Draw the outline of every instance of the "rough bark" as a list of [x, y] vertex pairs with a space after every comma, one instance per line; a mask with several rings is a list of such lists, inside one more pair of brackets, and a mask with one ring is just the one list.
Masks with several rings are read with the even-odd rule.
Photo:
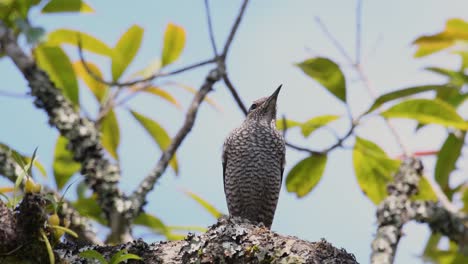
[[[358, 263], [353, 255], [348, 253], [343, 249], [338, 249], [324, 239], [317, 242], [310, 242], [290, 236], [282, 236], [263, 227], [256, 226], [238, 219], [230, 219], [223, 217], [214, 225], [210, 227], [207, 233], [200, 235], [189, 235], [185, 240], [147, 244], [141, 240], [114, 247], [92, 247], [108, 258], [120, 249], [127, 249], [131, 253], [141, 256], [145, 263], [227, 263], [289, 263], [293, 264], [308, 263], [341, 263], [345, 264]], [[77, 255], [80, 249], [68, 244], [62, 244], [63, 248], [56, 249], [57, 254], [64, 259], [76, 263], [80, 259]]]
[[54, 252], [57, 263], [89, 263], [91, 262], [80, 257], [78, 253], [92, 249], [98, 251], [107, 259], [120, 250], [124, 249], [143, 258], [143, 263], [305, 263], [358, 263], [353, 255], [348, 253], [343, 249], [338, 249], [323, 239], [318, 242], [310, 242], [290, 236], [283, 236], [269, 230], [263, 226], [257, 226], [239, 218], [233, 218], [223, 217], [205, 233], [199, 235], [189, 234], [185, 240], [148, 244], [141, 240], [137, 240], [126, 244], [112, 246], [82, 245], [71, 242], [61, 243], [54, 238], [53, 231], [45, 223], [48, 216], [44, 209], [47, 202], [41, 194], [26, 194], [23, 200], [14, 211], [0, 201], [0, 263], [13, 263], [20, 261], [35, 261], [41, 263], [47, 263], [48, 257], [44, 242], [40, 238], [40, 229], [45, 232], [54, 247]]

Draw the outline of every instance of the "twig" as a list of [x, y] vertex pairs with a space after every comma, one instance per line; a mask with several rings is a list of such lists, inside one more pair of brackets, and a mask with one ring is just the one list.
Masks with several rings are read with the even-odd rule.
[[361, 34], [362, 28], [361, 30], [362, 12], [362, 0], [357, 0], [356, 11], [356, 36], [355, 40], [356, 42], [355, 49], [356, 53], [355, 56], [355, 64], [359, 65], [361, 62]]
[[[326, 26], [326, 25], [321, 22], [320, 19], [317, 19], [317, 23], [324, 33], [330, 40], [334, 45], [337, 50], [339, 50], [352, 66], [358, 75], [360, 80], [361, 81], [371, 97], [371, 98], [376, 99], [378, 95], [376, 90], [370, 81], [365, 72], [363, 68], [362, 64], [358, 64], [352, 60], [350, 55], [346, 51], [343, 47], [330, 32]], [[412, 156], [411, 152], [408, 148], [403, 142], [403, 140], [398, 132], [389, 119], [384, 119], [385, 122], [396, 142], [406, 157]], [[438, 198], [438, 199], [444, 206], [447, 210], [452, 212], [457, 209], [450, 201], [447, 197], [440, 189], [436, 184], [429, 180], [431, 186]], [[362, 8], [362, 0], [358, 0], [358, 6], [361, 5], [357, 10], [363, 9]], [[361, 15], [360, 10], [357, 15]], [[360, 22], [360, 18], [356, 20]], [[356, 27], [360, 27], [360, 25], [356, 25]], [[360, 29], [355, 32], [360, 32]]]
[[212, 63], [216, 62], [218, 60], [215, 58], [210, 59], [186, 66], [182, 68], [171, 71], [166, 73], [162, 72], [157, 72], [147, 77], [127, 82], [123, 82], [109, 81], [105, 80], [92, 71], [87, 64], [84, 56], [82, 46], [81, 40], [82, 39], [78, 38], [78, 53], [82, 64], [87, 73], [94, 79], [99, 82], [107, 85], [112, 86], [120, 87], [131, 86], [140, 83], [148, 82], [160, 77], [165, 77], [174, 75], [202, 66]]
[[130, 199], [133, 209], [131, 213], [132, 217], [135, 217], [140, 211], [146, 200], [146, 196], [153, 188], [158, 179], [161, 177], [173, 156], [187, 135], [191, 130], [194, 124], [199, 107], [207, 94], [212, 90], [212, 86], [222, 77], [224, 69], [217, 67], [210, 72], [201, 88], [195, 95], [187, 112], [183, 126], [179, 130], [169, 146], [163, 153], [158, 162], [155, 169], [144, 179], [133, 193]]
[[227, 56], [228, 51], [239, 26], [246, 8], [249, 1], [250, 0], [244, 0], [237, 17], [234, 23], [226, 42], [221, 56], [223, 57], [223, 58]]
[[229, 78], [227, 74], [227, 73], [223, 75], [223, 80], [226, 86], [227, 86], [235, 100], [241, 110], [244, 114], [245, 115], [247, 115], [248, 111], [246, 107], [236, 90]]
[[224, 48], [223, 53], [218, 59], [217, 67], [209, 72], [204, 83], [195, 95], [187, 112], [184, 123], [177, 133], [170, 144], [161, 156], [154, 170], [142, 181], [138, 187], [132, 194], [129, 199], [132, 206], [130, 209], [127, 217], [130, 223], [140, 212], [145, 203], [147, 194], [153, 189], [155, 184], [165, 171], [171, 159], [187, 135], [191, 130], [194, 124], [199, 107], [206, 96], [212, 89], [213, 85], [221, 79], [225, 74], [225, 63], [227, 52], [230, 46], [241, 21], [247, 5], [248, 0], [244, 0], [242, 6], [229, 34], [228, 39]]
[[28, 98], [31, 96], [27, 94], [13, 93], [4, 91], [0, 91], [0, 96], [14, 98], [20, 99], [24, 98]]
[[327, 38], [330, 40], [337, 50], [341, 53], [343, 57], [345, 57], [347, 61], [354, 65], [354, 64], [353, 60], [349, 54], [345, 49], [341, 43], [332, 35], [328, 29], [328, 27], [321, 21], [320, 17], [317, 17], [316, 15], [315, 20], [319, 27]]
[[215, 56], [217, 57], [218, 55], [218, 53], [214, 36], [214, 33], [212, 23], [211, 13], [209, 5], [209, 0], [205, 0], [204, 3], [205, 3], [205, 7], [209, 34], [210, 39], [213, 51]]

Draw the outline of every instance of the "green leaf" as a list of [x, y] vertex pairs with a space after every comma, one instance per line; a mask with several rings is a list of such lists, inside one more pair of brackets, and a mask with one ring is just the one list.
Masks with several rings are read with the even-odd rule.
[[140, 26], [134, 25], [128, 29], [121, 37], [113, 50], [112, 63], [112, 76], [114, 81], [118, 80], [132, 61], [136, 55], [140, 47], [143, 38], [144, 30]]
[[366, 114], [371, 112], [378, 108], [385, 103], [394, 100], [424, 92], [437, 90], [435, 91], [446, 89], [457, 90], [447, 85], [425, 85], [423, 86], [419, 86], [408, 88], [402, 89], [384, 94], [378, 97], [374, 102], [368, 111], [366, 111]]
[[71, 29], [60, 28], [51, 32], [47, 36], [47, 44], [51, 46], [57, 46], [63, 44], [68, 44], [78, 46], [79, 41], [81, 41], [81, 47], [85, 50], [98, 54], [106, 56], [112, 56], [113, 52], [112, 48], [105, 43], [95, 37], [83, 32]]
[[34, 56], [37, 62], [39, 67], [45, 71], [49, 76], [56, 86], [57, 88], [61, 89], [65, 97], [68, 99], [77, 107], [79, 106], [79, 101], [78, 84], [73, 67], [68, 57], [63, 50], [59, 47], [54, 46], [38, 45], [34, 50]]
[[432, 36], [424, 36], [420, 37], [413, 42], [413, 44], [418, 45], [418, 49], [414, 55], [415, 58], [419, 58], [422, 57], [438, 52], [451, 46], [456, 42], [451, 38], [445, 35], [440, 33]]
[[315, 58], [311, 58], [296, 65], [303, 70], [303, 72], [321, 84], [330, 92], [335, 96], [342, 101], [346, 103], [346, 86], [345, 77], [340, 68], [336, 63], [326, 58], [319, 57]]
[[[286, 125], [287, 129], [288, 129], [300, 126], [303, 124], [300, 122], [288, 119], [286, 119]], [[284, 130], [284, 121], [281, 117], [281, 119], [276, 120], [276, 126], [278, 130]]]
[[72, 12], [91, 13], [95, 11], [89, 5], [84, 2], [80, 0], [52, 0], [46, 4], [41, 11], [43, 13], [51, 13], [68, 12]]
[[33, 163], [34, 167], [36, 167], [36, 168], [44, 178], [47, 178], [47, 173], [45, 168], [44, 165], [37, 160], [36, 159]]
[[353, 163], [356, 176], [359, 185], [361, 189], [369, 198], [374, 204], [379, 204], [387, 195], [386, 189], [388, 184], [393, 178], [393, 174], [398, 170], [400, 161], [389, 158], [387, 155], [379, 146], [372, 142], [356, 136], [356, 142], [353, 151]]
[[303, 197], [310, 192], [319, 182], [324, 172], [327, 161], [327, 155], [311, 155], [298, 163], [294, 166], [288, 174], [286, 180], [286, 187], [288, 192], [292, 192], [296, 193], [297, 197]]
[[[162, 151], [166, 150], [171, 143], [171, 139], [166, 131], [155, 121], [135, 111], [131, 111], [131, 113], [136, 120], [140, 123], [151, 136], [158, 145]], [[170, 162], [170, 166], [173, 168], [175, 173], [178, 174], [178, 164], [177, 159], [175, 154]]]
[[137, 92], [139, 91], [143, 92], [157, 96], [174, 105], [176, 108], [181, 109], [181, 105], [179, 101], [168, 92], [156, 86], [150, 85], [140, 90], [140, 88], [136, 86], [130, 90], [133, 92]]
[[130, 259], [139, 260], [143, 259], [142, 258], [134, 254], [128, 253], [129, 252], [125, 249], [123, 249], [114, 254], [109, 262], [109, 264], [117, 264]]
[[163, 48], [162, 53], [162, 65], [163, 67], [167, 65], [172, 63], [178, 59], [184, 48], [185, 44], [185, 29], [180, 26], [176, 25], [172, 23], [169, 23], [166, 28], [164, 36]]
[[[78, 61], [72, 64], [76, 74], [80, 77], [90, 90], [98, 101], [102, 103], [109, 90], [109, 87], [101, 82], [98, 81], [89, 74], [86, 70], [84, 66], [81, 62], [82, 61]], [[86, 62], [87, 67], [96, 75], [102, 78], [102, 74], [97, 65], [90, 62]]]
[[48, 238], [43, 229], [40, 229], [40, 234], [42, 238], [42, 240], [45, 244], [47, 253], [48, 253], [49, 259], [49, 264], [55, 264], [55, 255], [54, 255], [52, 247], [50, 242]]
[[308, 137], [311, 133], [320, 128], [327, 125], [327, 124], [340, 118], [340, 116], [334, 115], [321, 115], [323, 116], [318, 116], [311, 119], [305, 122], [301, 125], [301, 131], [304, 137]]
[[76, 238], [78, 238], [78, 234], [72, 230], [68, 228], [57, 225], [52, 225], [49, 227], [63, 231], [68, 234]]
[[72, 203], [73, 207], [83, 216], [91, 218], [96, 221], [102, 225], [107, 225], [107, 220], [103, 217], [102, 212], [102, 211], [96, 200], [96, 198], [94, 194], [93, 196], [92, 196], [88, 198], [81, 198]]
[[80, 257], [88, 259], [94, 259], [98, 260], [100, 264], [108, 264], [107, 260], [106, 260], [102, 254], [95, 250], [85, 250], [87, 251], [80, 252], [79, 255]]
[[216, 219], [217, 219], [222, 216], [222, 213], [218, 210], [212, 205], [208, 202], [196, 194], [190, 191], [186, 190], [184, 190], [184, 193], [190, 197], [199, 204]]
[[133, 223], [133, 224], [142, 226], [146, 227], [159, 234], [166, 234], [168, 231], [168, 229], [164, 223], [157, 217], [153, 215], [146, 213], [140, 213], [135, 219]]
[[101, 142], [103, 146], [109, 153], [113, 158], [117, 160], [119, 159], [118, 154], [118, 148], [120, 141], [120, 133], [118, 121], [114, 111], [110, 110], [104, 117], [101, 122], [100, 131], [102, 134], [101, 138]]
[[417, 200], [430, 201], [437, 202], [438, 198], [435, 193], [432, 187], [428, 181], [425, 177], [422, 177], [419, 183], [418, 188], [418, 193], [410, 198], [414, 201]]
[[452, 106], [440, 100], [436, 99], [431, 100], [429, 99], [412, 99], [401, 102], [380, 114], [386, 118], [405, 118], [414, 119], [424, 124], [437, 124], [445, 126], [452, 127], [463, 130], [468, 130], [468, 124], [456, 111]]
[[54, 155], [53, 167], [53, 171], [56, 184], [58, 189], [62, 189], [71, 177], [74, 174], [80, 170], [81, 165], [73, 160], [73, 155], [67, 148], [68, 141], [65, 137], [59, 136], [56, 143]]
[[452, 171], [456, 169], [456, 163], [461, 153], [462, 148], [464, 143], [465, 133], [457, 137], [454, 133], [450, 133], [444, 143], [437, 155], [437, 161], [435, 167], [435, 179], [444, 191], [447, 191], [449, 188], [449, 177]]
[[461, 87], [462, 86], [466, 83], [468, 83], [468, 76], [463, 73], [463, 71], [453, 71], [453, 70], [436, 67], [427, 67], [426, 70], [448, 77], [450, 81], [450, 84], [457, 87]]
[[468, 23], [460, 19], [451, 19], [447, 21], [445, 29], [441, 32], [434, 35], [420, 37], [412, 43], [419, 47], [414, 56], [417, 57], [423, 57], [442, 50], [447, 48], [455, 44], [457, 40], [468, 40]]

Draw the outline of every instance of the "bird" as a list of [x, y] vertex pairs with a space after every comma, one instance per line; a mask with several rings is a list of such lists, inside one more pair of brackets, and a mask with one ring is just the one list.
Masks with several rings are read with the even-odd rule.
[[243, 218], [257, 224], [261, 223], [270, 230], [273, 222], [281, 187], [285, 163], [285, 140], [276, 127], [277, 98], [282, 86], [281, 84], [271, 96], [255, 100], [250, 107], [243, 123], [232, 131], [224, 141], [222, 158], [224, 189], [228, 207], [229, 215]]

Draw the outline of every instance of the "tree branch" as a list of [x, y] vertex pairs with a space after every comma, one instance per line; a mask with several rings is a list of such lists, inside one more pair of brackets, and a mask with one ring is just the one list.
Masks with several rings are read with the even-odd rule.
[[247, 116], [248, 111], [246, 107], [232, 83], [229, 78], [227, 74], [227, 73], [223, 76], [223, 80], [225, 84], [228, 88], [236, 102], [239, 107], [245, 116], [246, 114]]
[[104, 156], [99, 139], [99, 132], [91, 121], [85, 118], [81, 117], [69, 101], [65, 98], [60, 90], [56, 88], [46, 73], [39, 69], [33, 59], [27, 55], [19, 46], [12, 32], [0, 20], [0, 41], [1, 45], [0, 49], [11, 59], [27, 80], [31, 89], [31, 94], [35, 99], [35, 105], [39, 108], [45, 110], [48, 115], [50, 124], [54, 126], [59, 130], [60, 134], [69, 140], [68, 148], [74, 154], [74, 159], [82, 164], [82, 175], [84, 175], [86, 183], [98, 197], [97, 201], [104, 213], [109, 223], [113, 223], [114, 219], [113, 215], [125, 210], [123, 200], [123, 195], [117, 186], [120, 176], [119, 168], [108, 161]]
[[[71, 237], [69, 239], [76, 242], [80, 243], [95, 244], [101, 244], [101, 241], [97, 237], [88, 219], [88, 218], [81, 216], [77, 210], [72, 206], [70, 202], [65, 199], [62, 199], [63, 202], [62, 207], [59, 213], [60, 217], [66, 219], [70, 222], [69, 228], [77, 233], [80, 236], [76, 239]], [[10, 151], [4, 148], [0, 147], [0, 175], [3, 175], [13, 183], [15, 183], [18, 176], [21, 173], [22, 169], [15, 161], [11, 155]], [[60, 194], [53, 190], [44, 186], [43, 187], [44, 192], [54, 195], [57, 201], [61, 199]]]
[[193, 127], [199, 107], [205, 97], [212, 89], [213, 85], [221, 79], [225, 74], [225, 67], [226, 55], [239, 26], [246, 8], [248, 0], [244, 0], [244, 1], [236, 19], [232, 27], [227, 41], [222, 54], [217, 60], [217, 67], [209, 72], [204, 83], [195, 95], [187, 112], [184, 123], [173, 139], [171, 143], [161, 156], [154, 170], [143, 180], [135, 191], [134, 191], [129, 199], [132, 206], [127, 215], [127, 221], [131, 222], [141, 211], [146, 201], [147, 194], [153, 189], [155, 184], [165, 171], [170, 161], [182, 142]]
[[229, 35], [225, 44], [221, 57], [225, 58], [226, 57], [232, 42], [239, 26], [242, 19], [248, 3], [250, 1], [248, 0], [244, 0], [237, 17], [232, 27]]
[[217, 58], [214, 58], [192, 64], [166, 73], [162, 72], [157, 72], [145, 78], [133, 80], [128, 82], [124, 82], [110, 81], [105, 80], [95, 73], [89, 67], [86, 62], [83, 52], [81, 40], [82, 39], [78, 38], [78, 52], [80, 60], [83, 66], [86, 71], [92, 78], [101, 83], [111, 86], [122, 87], [135, 85], [141, 83], [153, 81], [155, 79], [161, 77], [165, 77], [174, 75], [190, 70], [212, 63], [216, 62]]
[[212, 90], [213, 85], [220, 79], [224, 73], [224, 68], [218, 66], [210, 72], [206, 78], [204, 83], [200, 89], [195, 95], [187, 112], [185, 120], [183, 125], [176, 135], [167, 149], [163, 153], [158, 162], [155, 169], [144, 179], [133, 193], [130, 199], [132, 205], [132, 209], [129, 213], [129, 219], [132, 219], [138, 215], [145, 203], [147, 194], [153, 189], [155, 184], [165, 171], [170, 161], [182, 142], [193, 127], [200, 104], [208, 93]]
[[[323, 239], [318, 242], [310, 242], [290, 236], [282, 236], [263, 227], [259, 227], [243, 221], [237, 218], [231, 219], [223, 217], [205, 233], [200, 235], [189, 235], [185, 240], [156, 243], [149, 245], [141, 240], [113, 247], [93, 247], [87, 248], [96, 250], [108, 258], [119, 250], [124, 249], [143, 258], [144, 263], [180, 264], [185, 263], [306, 263], [353, 264], [358, 263], [353, 255], [348, 253], [343, 249], [338, 249]], [[83, 250], [79, 247], [69, 244], [61, 244], [55, 251], [62, 259], [71, 263], [79, 262], [78, 252]]]
[[459, 245], [461, 252], [466, 255], [468, 252], [468, 218], [466, 214], [460, 213], [454, 213], [439, 205], [433, 202], [427, 201], [416, 201], [411, 203], [412, 215], [412, 219], [418, 222], [428, 224], [433, 232], [438, 232], [446, 236], [451, 240]]
[[213, 30], [211, 14], [209, 4], [209, 0], [205, 0], [204, 2], [205, 4], [205, 8], [207, 20], [209, 35], [213, 51], [214, 54], [217, 58], [218, 54], [216, 43], [214, 36], [214, 32]]
[[388, 185], [387, 190], [389, 196], [378, 206], [377, 213], [377, 218], [378, 226], [377, 233], [371, 245], [372, 250], [371, 257], [371, 263], [376, 264], [392, 264], [400, 238], [402, 234], [401, 230], [404, 224], [411, 219], [411, 202], [409, 198], [418, 192], [418, 185], [421, 178], [423, 169], [422, 164], [419, 160], [413, 159], [407, 159], [402, 164], [397, 174], [395, 175], [393, 183]]

